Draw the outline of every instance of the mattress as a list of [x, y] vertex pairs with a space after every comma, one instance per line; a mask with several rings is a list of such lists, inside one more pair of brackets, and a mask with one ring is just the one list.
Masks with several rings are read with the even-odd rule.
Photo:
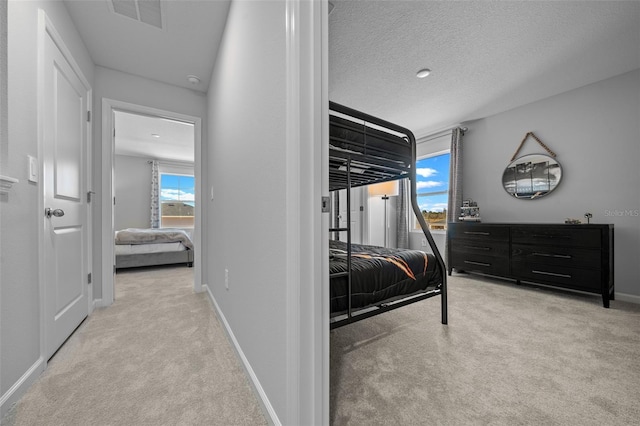
[[[435, 289], [440, 286], [442, 279], [435, 257], [431, 254], [416, 250], [395, 249], [372, 246], [352, 244], [352, 274], [351, 279], [352, 295], [351, 302], [353, 310], [361, 309], [392, 301], [423, 292]], [[337, 276], [330, 279], [330, 302], [331, 316], [339, 315], [345, 313], [348, 308], [348, 276]], [[330, 240], [330, 274], [334, 274], [347, 271], [347, 246], [345, 242]]]
[[119, 244], [115, 245], [115, 255], [142, 254], [166, 252], [174, 252], [183, 251], [187, 249], [181, 242], [173, 242], [171, 243], [138, 244]]

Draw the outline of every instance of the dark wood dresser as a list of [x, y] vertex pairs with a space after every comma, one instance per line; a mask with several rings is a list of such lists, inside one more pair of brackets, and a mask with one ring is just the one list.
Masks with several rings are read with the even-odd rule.
[[580, 224], [576, 225], [562, 224], [513, 224], [458, 222], [448, 224], [447, 240], [448, 262], [447, 268], [450, 276], [453, 268], [457, 271], [476, 272], [515, 280], [519, 283], [523, 281], [599, 294], [602, 298], [604, 307], [609, 307], [609, 301], [614, 299], [614, 226], [607, 224]]

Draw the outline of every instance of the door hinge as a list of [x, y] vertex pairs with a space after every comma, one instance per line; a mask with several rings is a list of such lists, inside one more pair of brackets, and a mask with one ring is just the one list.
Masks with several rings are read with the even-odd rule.
[[87, 111], [87, 122], [90, 122], [91, 120], [91, 111]]
[[88, 284], [91, 284], [92, 282], [92, 273], [88, 273]]
[[95, 193], [94, 191], [88, 191], [87, 194], [87, 203], [91, 203], [92, 199], [92, 194], [96, 194]]
[[324, 213], [329, 213], [330, 211], [330, 204], [331, 206], [330, 197], [328, 196], [322, 196], [321, 202], [322, 206], [321, 211]]
[[116, 199], [117, 198], [113, 197], [113, 205], [117, 204], [116, 203]]

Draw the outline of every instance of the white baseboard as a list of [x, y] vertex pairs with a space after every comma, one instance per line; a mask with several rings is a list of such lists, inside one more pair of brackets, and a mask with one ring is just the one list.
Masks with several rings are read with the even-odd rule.
[[256, 393], [261, 406], [271, 425], [280, 426], [282, 425], [275, 411], [248, 360], [244, 354], [227, 321], [224, 315], [220, 309], [208, 285], [203, 285], [203, 289], [205, 289], [216, 313], [220, 319], [224, 327], [223, 327], [235, 350], [238, 356], [239, 357], [255, 393]]
[[20, 378], [20, 379], [15, 383], [4, 393], [0, 399], [0, 419], [3, 419], [12, 407], [26, 392], [29, 388], [37, 379], [44, 370], [46, 366], [45, 360], [41, 356]]
[[640, 304], [640, 296], [633, 295], [629, 294], [615, 292], [615, 299], [619, 301], [629, 302], [631, 303]]
[[102, 299], [95, 299], [93, 302], [93, 309], [104, 307]]

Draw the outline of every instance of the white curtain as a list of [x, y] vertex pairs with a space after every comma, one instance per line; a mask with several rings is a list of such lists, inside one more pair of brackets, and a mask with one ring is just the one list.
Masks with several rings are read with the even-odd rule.
[[159, 162], [155, 160], [151, 162], [152, 167], [151, 168], [152, 175], [151, 180], [151, 201], [150, 222], [151, 228], [160, 228], [160, 186], [159, 167]]

